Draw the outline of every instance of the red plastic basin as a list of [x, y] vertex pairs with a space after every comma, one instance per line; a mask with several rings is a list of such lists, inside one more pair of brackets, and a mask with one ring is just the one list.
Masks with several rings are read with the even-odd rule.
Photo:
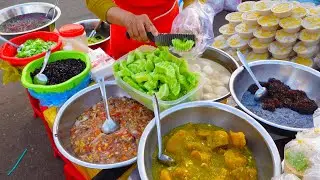
[[[0, 59], [1, 59], [10, 63], [11, 65], [16, 66], [24, 66], [28, 64], [30, 62], [37, 59], [41, 58], [41, 57], [45, 56], [45, 52], [30, 57], [24, 58], [18, 58], [16, 57], [17, 51], [17, 49], [7, 43], [4, 43], [0, 48]], [[22, 44], [26, 41], [30, 39], [34, 39], [39, 38], [45, 41], [51, 41], [56, 42], [56, 45], [52, 48], [52, 52], [54, 52], [60, 50], [62, 46], [62, 41], [60, 37], [57, 33], [53, 32], [37, 31], [39, 32], [34, 32], [22, 35], [14, 38], [10, 40], [12, 42], [18, 45]]]

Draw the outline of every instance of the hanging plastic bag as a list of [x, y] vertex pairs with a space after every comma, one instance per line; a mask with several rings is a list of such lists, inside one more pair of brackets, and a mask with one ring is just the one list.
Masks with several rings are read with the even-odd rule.
[[206, 48], [212, 44], [214, 39], [213, 26], [213, 21], [215, 13], [211, 7], [206, 3], [201, 3], [196, 1], [190, 5], [183, 10], [174, 20], [172, 26], [171, 33], [183, 33], [194, 34], [196, 37], [195, 47], [188, 52], [184, 53], [176, 52], [180, 55], [190, 57], [188, 56], [194, 57], [199, 55], [203, 53]]
[[284, 159], [284, 173], [291, 173], [296, 175], [301, 178], [304, 177], [304, 178], [309, 177], [309, 179], [320, 179], [320, 175], [315, 171], [319, 171], [318, 167], [320, 166], [320, 132], [319, 128], [316, 128], [298, 133], [295, 140], [291, 141], [285, 146], [284, 151], [285, 156]]
[[225, 2], [226, 1], [228, 0], [206, 0], [206, 2], [212, 9], [213, 7], [213, 10], [215, 14], [215, 15], [219, 13], [224, 10]]
[[241, 2], [242, 4], [242, 0], [225, 0], [224, 5], [224, 10], [231, 11], [237, 11], [237, 7]]

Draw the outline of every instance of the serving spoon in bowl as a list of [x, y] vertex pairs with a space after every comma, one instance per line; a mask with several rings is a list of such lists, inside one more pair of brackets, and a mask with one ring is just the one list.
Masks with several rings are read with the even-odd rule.
[[241, 62], [244, 66], [245, 68], [248, 72], [254, 81], [258, 88], [258, 89], [255, 93], [254, 98], [256, 101], [260, 100], [262, 98], [267, 95], [267, 89], [265, 87], [261, 86], [261, 85], [255, 76], [247, 62], [245, 56], [238, 50], [237, 49], [237, 54]]
[[158, 159], [160, 162], [161, 163], [168, 166], [171, 166], [175, 164], [175, 160], [167, 155], [163, 154], [162, 151], [162, 144], [161, 127], [160, 118], [159, 111], [160, 111], [159, 107], [158, 100], [155, 94], [154, 93], [152, 100], [153, 100], [153, 104], [155, 119], [157, 131], [158, 147]]
[[98, 81], [98, 83], [100, 87], [101, 92], [105, 107], [105, 109], [107, 117], [102, 126], [101, 129], [105, 134], [110, 134], [114, 132], [119, 129], [120, 126], [118, 122], [114, 121], [111, 117], [109, 111], [108, 101], [106, 93], [106, 88], [104, 82], [104, 78], [99, 78]]
[[20, 52], [23, 47], [23, 44], [19, 45], [16, 44], [8, 40], [1, 36], [0, 35], [0, 40], [1, 40], [9, 44], [17, 49], [17, 52]]
[[51, 49], [48, 49], [46, 52], [44, 59], [44, 61], [41, 69], [39, 73], [35, 75], [34, 79], [34, 83], [37, 84], [42, 85], [46, 85], [48, 81], [48, 80], [47, 76], [43, 73], [46, 67], [51, 54]]

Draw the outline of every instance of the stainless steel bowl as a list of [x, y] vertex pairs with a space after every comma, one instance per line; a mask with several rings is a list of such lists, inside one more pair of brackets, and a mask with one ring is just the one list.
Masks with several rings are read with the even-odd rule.
[[[92, 44], [89, 45], [89, 47], [90, 47], [94, 46], [99, 45], [109, 40], [110, 38], [110, 27], [108, 23], [103, 22], [99, 28], [98, 27], [97, 34], [98, 34], [106, 38], [102, 41]], [[83, 26], [84, 26], [87, 36], [89, 36], [91, 32], [96, 26], [99, 22], [101, 20], [97, 19], [87, 19], [89, 20], [84, 20], [76, 22], [75, 23], [75, 24], [79, 24]]]
[[[271, 60], [258, 61], [249, 63], [250, 66], [253, 72], [256, 76], [259, 81], [268, 81], [269, 78], [275, 78], [280, 80], [293, 89], [297, 89], [305, 91], [307, 93], [308, 97], [316, 101], [319, 107], [320, 105], [320, 72], [308, 67], [298, 64], [286, 61]], [[247, 90], [250, 85], [254, 83], [248, 72], [242, 66], [235, 71], [232, 75], [230, 81], [230, 88], [231, 94], [235, 101], [238, 105], [242, 109], [247, 113], [256, 119], [272, 127], [277, 128], [283, 131], [295, 132], [300, 131], [305, 129], [301, 128], [294, 128], [273, 123], [256, 115], [244, 106], [241, 102], [242, 96]]]
[[[39, 2], [32, 2], [28, 3], [20, 4], [8, 7], [0, 10], [0, 24], [16, 16], [25, 14], [34, 13], [46, 13], [48, 12], [50, 8], [54, 8], [54, 5], [49, 3]], [[8, 33], [0, 32], [0, 35], [6, 38], [6, 39], [10, 39], [15, 37], [21, 35], [31, 32], [38, 31], [53, 31], [55, 28], [55, 23], [59, 18], [61, 15], [61, 11], [59, 7], [56, 7], [56, 14], [53, 20], [51, 21], [45, 25], [35, 29], [27, 31], [15, 33]]]
[[[239, 67], [240, 67], [236, 60], [231, 56], [225, 52], [219, 49], [212, 47], [207, 47], [207, 48], [204, 52], [200, 57], [201, 58], [207, 59], [215, 62], [221, 65], [227, 69], [231, 74]], [[220, 97], [215, 99], [209, 100], [207, 101], [216, 101], [218, 102], [223, 100], [227, 98], [231, 95], [229, 91], [228, 93]]]
[[[102, 164], [86, 162], [78, 158], [74, 153], [70, 143], [70, 130], [74, 124], [77, 117], [81, 114], [87, 109], [91, 107], [95, 104], [102, 100], [100, 90], [98, 84], [91, 86], [84, 89], [73, 96], [61, 107], [56, 117], [53, 127], [53, 135], [54, 141], [58, 149], [62, 154], [65, 157], [72, 162], [79, 165], [90, 168], [101, 169], [110, 169], [127, 166], [135, 162], [136, 161], [136, 157], [129, 160], [117, 163], [111, 164]], [[125, 96], [129, 97], [128, 94], [123, 91], [116, 85], [114, 81], [107, 81], [106, 84], [108, 97], [121, 97]]]
[[[237, 109], [221, 103], [200, 101], [182, 104], [181, 104], [165, 111], [161, 115], [162, 136], [168, 133], [174, 128], [189, 122], [198, 123], [206, 123], [215, 125], [227, 129], [225, 130], [241, 131], [245, 133], [248, 147], [252, 151], [256, 161], [259, 179], [268, 179], [281, 173], [280, 156], [276, 146], [268, 132], [257, 122], [252, 117]], [[138, 168], [140, 176], [142, 180], [152, 179], [152, 154], [154, 153], [157, 146], [157, 137], [155, 125], [155, 121], [153, 119], [145, 129], [140, 140], [138, 151]]]

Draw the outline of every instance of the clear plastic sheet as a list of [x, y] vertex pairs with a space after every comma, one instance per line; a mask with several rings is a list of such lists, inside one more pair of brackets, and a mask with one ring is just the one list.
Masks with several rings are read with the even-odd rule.
[[237, 11], [237, 6], [243, 1], [241, 0], [225, 0], [224, 3], [224, 10], [231, 11]]
[[187, 7], [177, 16], [173, 22], [171, 33], [182, 33], [195, 34], [196, 38], [195, 47], [191, 51], [183, 53], [175, 52], [185, 57], [189, 57], [191, 58], [199, 55], [203, 53], [206, 48], [212, 44], [214, 39], [213, 26], [213, 21], [215, 13], [212, 7], [206, 3], [203, 4], [197, 1], [196, 1]]
[[301, 132], [297, 132], [296, 139], [291, 141], [285, 146], [284, 151], [285, 156], [284, 163], [284, 173], [291, 173], [296, 175], [301, 178], [311, 180], [316, 179], [320, 179], [320, 128], [314, 128], [312, 129]]

